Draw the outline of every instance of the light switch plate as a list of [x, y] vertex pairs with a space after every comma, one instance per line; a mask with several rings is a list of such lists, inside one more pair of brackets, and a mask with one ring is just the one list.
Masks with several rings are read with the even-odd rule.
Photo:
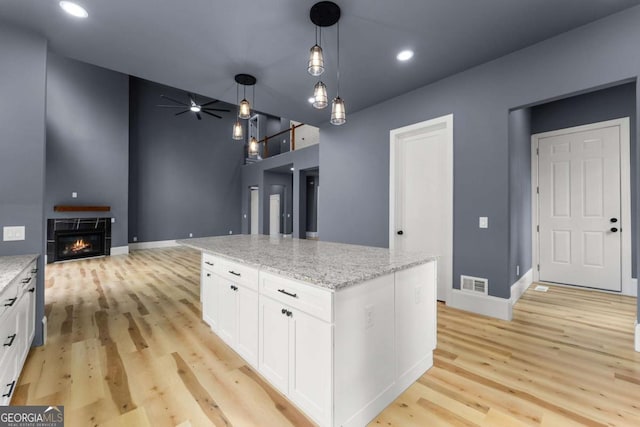
[[76, 198], [78, 197], [78, 193], [76, 192], [72, 192], [72, 198]]
[[25, 226], [4, 226], [3, 229], [3, 241], [25, 241]]
[[479, 228], [488, 228], [488, 217], [479, 217]]

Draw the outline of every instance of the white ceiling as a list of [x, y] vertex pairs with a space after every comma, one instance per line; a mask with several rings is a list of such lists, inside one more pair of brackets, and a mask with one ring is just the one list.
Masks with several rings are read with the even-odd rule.
[[[314, 26], [308, 18], [314, 0], [77, 0], [89, 13], [89, 18], [80, 20], [69, 17], [60, 10], [57, 0], [1, 0], [0, 18], [43, 34], [49, 41], [51, 50], [65, 56], [229, 102], [236, 103], [236, 86], [232, 76], [238, 73], [250, 73], [257, 77], [255, 107], [264, 112], [316, 125], [328, 121], [329, 110], [314, 110], [307, 102], [316, 79], [306, 72], [308, 50], [314, 43]], [[345, 100], [348, 113], [356, 111], [608, 15], [639, 4], [639, 0], [337, 0], [343, 12], [340, 22], [341, 42], [341, 97]], [[322, 31], [327, 70], [322, 78], [329, 88], [329, 98], [335, 96], [336, 30], [332, 26]], [[407, 63], [398, 63], [395, 54], [404, 47], [415, 50], [415, 57]]]

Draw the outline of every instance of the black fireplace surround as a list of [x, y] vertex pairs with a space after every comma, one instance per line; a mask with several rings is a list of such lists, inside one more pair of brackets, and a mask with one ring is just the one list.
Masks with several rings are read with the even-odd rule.
[[48, 219], [47, 234], [47, 263], [90, 257], [110, 255], [111, 243], [111, 218], [67, 218], [63, 219]]

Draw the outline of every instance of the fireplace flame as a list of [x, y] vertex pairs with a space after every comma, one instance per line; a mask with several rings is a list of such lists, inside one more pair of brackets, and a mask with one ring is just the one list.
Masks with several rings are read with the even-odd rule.
[[73, 252], [78, 252], [90, 247], [91, 246], [89, 242], [86, 242], [82, 239], [78, 239], [71, 245], [69, 249]]

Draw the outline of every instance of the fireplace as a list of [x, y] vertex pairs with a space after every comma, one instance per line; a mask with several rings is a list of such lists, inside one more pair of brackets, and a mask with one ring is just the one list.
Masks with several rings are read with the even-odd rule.
[[47, 231], [47, 263], [83, 258], [109, 255], [111, 246], [111, 218], [70, 218], [68, 219], [49, 219]]

